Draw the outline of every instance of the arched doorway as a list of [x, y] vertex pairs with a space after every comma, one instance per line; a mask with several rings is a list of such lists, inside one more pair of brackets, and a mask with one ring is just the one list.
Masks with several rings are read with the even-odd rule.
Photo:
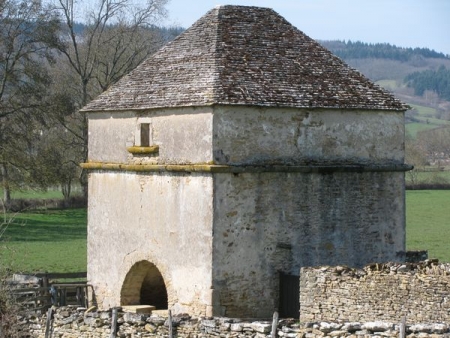
[[152, 305], [156, 307], [156, 309], [167, 309], [168, 307], [167, 291], [165, 285], [164, 280], [159, 270], [154, 264], [147, 261], [141, 261], [134, 264], [126, 275], [121, 291], [121, 305]]

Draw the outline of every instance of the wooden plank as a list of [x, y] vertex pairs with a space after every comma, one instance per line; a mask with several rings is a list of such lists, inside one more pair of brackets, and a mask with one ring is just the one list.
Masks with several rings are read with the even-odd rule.
[[13, 274], [13, 282], [21, 284], [36, 284], [40, 283], [44, 279], [70, 279], [83, 278], [87, 278], [87, 272], [76, 272], [72, 273], [40, 273], [32, 274], [34, 273], [26, 274]]
[[40, 278], [34, 275], [20, 274], [13, 274], [13, 279], [12, 277], [13, 282], [21, 284], [37, 284], [40, 282]]
[[40, 306], [31, 308], [26, 308], [21, 310], [21, 313], [35, 313], [42, 310], [47, 310], [48, 308], [45, 304], [44, 306]]
[[73, 273], [39, 273], [35, 274], [35, 276], [40, 277], [46, 277], [50, 279], [61, 279], [80, 278], [86, 278], [87, 276], [87, 272], [77, 272]]
[[[52, 288], [56, 290], [56, 302], [58, 306], [69, 305], [87, 306], [88, 304], [87, 296], [89, 288], [92, 288], [92, 285], [82, 282], [69, 282], [67, 283], [63, 283], [47, 284], [47, 286], [41, 287], [29, 287], [12, 289], [12, 292], [20, 306], [22, 311], [31, 312], [35, 312], [41, 309], [47, 309], [54, 304], [52, 304], [52, 298], [49, 292], [49, 287], [52, 286]], [[75, 274], [50, 274], [54, 276], [72, 276]], [[46, 284], [48, 280], [48, 273], [47, 277], [43, 277], [43, 284]], [[76, 273], [76, 277], [80, 276]]]
[[47, 288], [39, 287], [33, 287], [31, 288], [21, 288], [13, 289], [10, 291], [14, 294], [24, 293], [31, 292], [43, 292], [48, 290]]
[[19, 305], [34, 302], [44, 302], [50, 304], [51, 302], [51, 300], [49, 296], [37, 296], [35, 297], [23, 298], [22, 300], [18, 299], [16, 299], [16, 300]]

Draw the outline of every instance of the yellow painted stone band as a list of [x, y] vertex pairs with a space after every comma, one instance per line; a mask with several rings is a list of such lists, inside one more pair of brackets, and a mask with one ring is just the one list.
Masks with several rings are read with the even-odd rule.
[[159, 151], [159, 146], [157, 145], [153, 146], [143, 147], [135, 146], [129, 147], [128, 146], [127, 151], [133, 154], [151, 154], [158, 153]]
[[262, 165], [258, 166], [244, 165], [235, 166], [208, 164], [178, 164], [169, 165], [147, 164], [128, 164], [114, 163], [92, 162], [82, 163], [81, 168], [89, 170], [122, 171], [145, 172], [163, 172], [167, 171], [174, 172], [197, 172], [220, 173], [235, 173], [258, 172], [291, 172], [314, 173], [349, 172], [403, 172], [411, 170], [413, 167], [407, 164], [397, 165], [367, 165], [363, 166], [351, 165], [310, 166], [274, 165]]

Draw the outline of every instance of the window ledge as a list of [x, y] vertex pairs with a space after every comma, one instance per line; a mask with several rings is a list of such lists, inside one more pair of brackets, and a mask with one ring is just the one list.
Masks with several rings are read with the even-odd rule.
[[159, 152], [159, 146], [157, 145], [153, 146], [149, 146], [147, 147], [135, 146], [129, 147], [127, 148], [128, 152], [134, 155], [135, 154], [139, 155], [140, 154], [155, 154]]

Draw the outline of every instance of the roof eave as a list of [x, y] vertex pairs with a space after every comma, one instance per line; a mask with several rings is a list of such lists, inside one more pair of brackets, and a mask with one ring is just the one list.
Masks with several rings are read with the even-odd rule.
[[338, 106], [340, 105], [332, 106], [310, 105], [297, 105], [279, 104], [263, 103], [257, 104], [239, 103], [217, 102], [212, 102], [210, 103], [196, 103], [180, 105], [168, 105], [146, 106], [111, 108], [84, 108], [79, 111], [85, 113], [115, 112], [136, 111], [144, 111], [160, 109], [183, 108], [201, 107], [224, 106], [244, 106], [248, 107], [251, 106], [255, 107], [276, 108], [303, 109], [314, 109], [337, 110], [360, 110], [383, 111], [391, 111], [404, 112], [411, 108], [406, 105], [399, 107], [387, 107], [379, 106], [375, 107], [361, 106]]

